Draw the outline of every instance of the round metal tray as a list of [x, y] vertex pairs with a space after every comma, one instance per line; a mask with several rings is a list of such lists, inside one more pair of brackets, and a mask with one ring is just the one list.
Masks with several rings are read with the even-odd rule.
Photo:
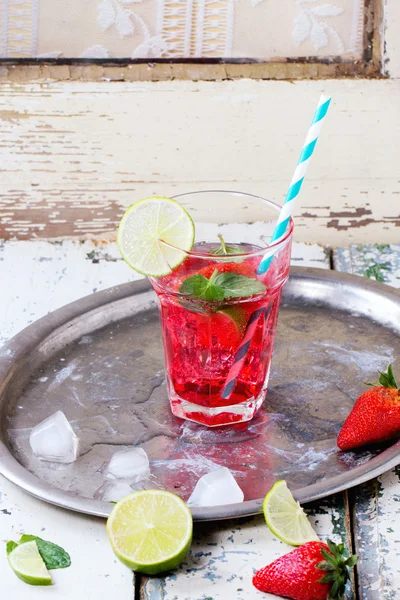
[[[260, 511], [264, 495], [275, 480], [285, 478], [300, 502], [315, 500], [373, 478], [400, 462], [400, 442], [343, 454], [335, 445], [336, 436], [355, 399], [365, 388], [364, 381], [376, 379], [376, 369], [384, 369], [400, 355], [400, 291], [364, 279], [331, 271], [294, 268], [284, 290], [269, 390], [265, 406], [250, 423], [211, 429], [174, 418], [169, 409], [164, 379], [162, 348], [156, 298], [147, 281], [125, 284], [92, 295], [59, 309], [26, 328], [0, 350], [0, 472], [27, 492], [48, 502], [80, 512], [106, 517], [113, 505], [95, 499], [97, 490], [105, 483], [104, 466], [115, 451], [133, 445], [143, 446], [150, 458], [152, 485], [172, 491], [187, 499], [199, 477], [219, 465], [228, 466], [246, 495], [244, 503], [192, 509], [196, 520], [221, 519], [255, 514]], [[63, 410], [80, 439], [80, 454], [75, 463], [65, 465], [41, 461], [32, 455], [29, 445], [29, 429], [57, 410]]]

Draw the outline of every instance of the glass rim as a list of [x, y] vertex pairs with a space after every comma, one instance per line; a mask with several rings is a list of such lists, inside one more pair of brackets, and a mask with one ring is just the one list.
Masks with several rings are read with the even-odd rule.
[[[282, 208], [283, 207], [267, 199], [255, 194], [232, 190], [208, 189], [189, 192], [185, 192], [171, 196], [171, 199], [179, 201], [179, 199], [188, 196], [192, 196], [198, 194], [217, 193], [251, 197], [261, 201], [261, 202], [270, 206], [278, 210], [278, 216]], [[294, 228], [294, 222], [292, 217], [290, 217], [289, 226], [282, 237], [270, 244], [249, 252], [235, 254], [235, 258], [257, 256], [267, 251], [273, 250], [277, 251], [285, 246], [291, 238]], [[188, 251], [180, 249], [164, 242], [167, 245], [175, 249], [180, 251], [186, 255], [210, 260], [210, 258], [219, 262], [224, 261], [224, 262], [232, 260], [232, 255], [215, 255], [215, 259], [211, 254], [190, 250]]]

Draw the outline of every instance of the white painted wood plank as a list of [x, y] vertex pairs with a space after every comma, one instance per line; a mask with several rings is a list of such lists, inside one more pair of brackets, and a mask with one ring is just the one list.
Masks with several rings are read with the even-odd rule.
[[[253, 518], [215, 523], [200, 524], [195, 528], [194, 539], [191, 551], [187, 559], [175, 573], [162, 578], [145, 579], [142, 588], [142, 600], [197, 600], [201, 599], [224, 600], [231, 598], [237, 600], [275, 600], [276, 596], [257, 591], [252, 584], [252, 577], [255, 571], [294, 549], [276, 538], [267, 527], [261, 515]], [[333, 499], [319, 502], [318, 507], [310, 512], [310, 519], [322, 541], [329, 538], [336, 542], [343, 540], [344, 514], [344, 507], [337, 508]], [[352, 585], [348, 585], [345, 596], [346, 600], [353, 598]]]
[[[0, 297], [0, 345], [26, 326], [51, 311], [88, 294], [119, 284], [141, 278], [121, 258], [115, 243], [95, 245], [91, 242], [67, 241], [60, 243], [53, 243], [42, 241], [0, 242], [0, 282], [7, 282]], [[315, 245], [293, 244], [293, 264], [329, 268], [329, 262], [323, 248]]]
[[[0, 540], [17, 539], [23, 533], [35, 534], [61, 545], [71, 554], [72, 565], [69, 569], [53, 571], [54, 587], [45, 589], [28, 586], [16, 578], [7, 565], [4, 544], [0, 554], [0, 597], [22, 600], [33, 600], [45, 597], [50, 599], [71, 598], [78, 600], [91, 600], [95, 598], [109, 600], [117, 596], [124, 600], [134, 599], [133, 574], [114, 557], [105, 532], [105, 522], [101, 519], [90, 518], [53, 507], [29, 496], [0, 476]], [[95, 264], [85, 255], [94, 247], [66, 242], [62, 245], [37, 242], [23, 244], [15, 243], [0, 245], [0, 280], [2, 284], [0, 307], [0, 344], [30, 322], [63, 304], [93, 291], [98, 286], [107, 287], [133, 276], [123, 262], [113, 263], [114, 269], [108, 269], [107, 252], [102, 262]]]
[[322, 91], [333, 95], [334, 100], [296, 208], [296, 240], [337, 245], [366, 240], [398, 242], [398, 200], [400, 189], [397, 158], [400, 152], [400, 79], [387, 80], [341, 80], [284, 82], [280, 81], [168, 82], [51, 82], [32, 84], [1, 84], [0, 89], [0, 163], [2, 167], [0, 186], [0, 226], [7, 237], [40, 235], [44, 237], [85, 233], [91, 236], [113, 232], [124, 208], [136, 199], [156, 193], [170, 195], [180, 192], [211, 188], [234, 189], [262, 194], [279, 203], [283, 200], [319, 95]]
[[391, 78], [400, 78], [400, 37], [398, 33], [400, 29], [400, 3], [396, 0], [386, 0], [385, 5], [385, 31], [386, 53], [386, 62], [385, 67]]
[[[189, 556], [177, 572], [167, 577], [144, 579], [141, 590], [142, 600], [196, 600], [200, 598], [218, 600], [233, 598], [237, 600], [250, 600], [263, 597], [272, 599], [277, 597], [269, 594], [262, 594], [253, 587], [251, 581], [254, 571], [292, 549], [273, 536], [266, 526], [263, 517], [258, 516], [251, 519], [207, 524], [198, 524], [195, 529], [194, 542]], [[336, 541], [342, 540], [349, 546], [348, 531], [347, 507], [343, 502], [343, 496], [338, 495], [334, 497], [313, 505], [309, 509], [310, 518], [323, 541], [328, 537]], [[293, 245], [292, 264], [322, 268], [330, 268], [329, 252], [320, 246], [297, 243]], [[353, 599], [352, 585], [348, 585], [346, 600]]]
[[0, 543], [0, 597], [18, 600], [40, 600], [44, 598], [51, 600], [71, 599], [78, 600], [110, 600], [116, 598], [123, 600], [134, 600], [134, 589], [133, 574], [116, 559], [107, 538], [104, 520], [92, 518], [68, 511], [62, 510], [31, 497], [0, 476], [0, 540], [18, 539], [24, 533], [36, 535], [62, 546], [71, 555], [71, 568], [50, 571], [55, 585], [47, 588], [30, 586], [19, 580], [8, 566], [4, 543]]
[[[377, 517], [379, 536], [379, 541], [382, 559], [381, 570], [381, 578], [380, 582], [383, 590], [383, 600], [389, 600], [400, 597], [400, 550], [399, 546], [400, 500], [400, 466], [399, 466], [378, 478], [377, 511]], [[365, 595], [366, 600], [369, 597]]]
[[[2, 326], [0, 330], [0, 344], [27, 325], [55, 309], [96, 291], [134, 279], [136, 274], [117, 255], [114, 246], [95, 246], [89, 242], [84, 243], [65, 241], [62, 245], [39, 241], [35, 242], [9, 242], [0, 247], [0, 280], [7, 282], [6, 293], [1, 295], [0, 306]], [[95, 263], [91, 257], [93, 252], [101, 255], [102, 259]]]
[[292, 247], [291, 264], [294, 266], [308, 267], [330, 269], [330, 249], [317, 244], [303, 243], [295, 242]]
[[348, 248], [339, 249], [335, 249], [333, 253], [334, 261], [334, 269], [366, 277], [392, 286], [398, 288], [400, 287], [400, 244], [392, 245], [383, 244], [365, 245], [360, 244], [358, 245], [352, 245]]
[[[400, 512], [400, 468], [398, 467], [381, 476], [377, 479], [356, 488], [353, 493], [354, 508], [355, 540], [360, 554], [358, 583], [361, 600], [391, 600], [400, 597], [400, 561], [399, 534]], [[333, 254], [334, 265], [335, 269], [379, 280], [400, 289], [400, 245], [375, 244], [351, 246], [347, 249], [336, 249]], [[398, 360], [394, 365], [395, 374], [400, 375], [400, 364]]]
[[[0, 530], [2, 539], [15, 539], [24, 532], [40, 535], [62, 545], [71, 553], [73, 564], [70, 569], [54, 572], [55, 587], [48, 590], [29, 588], [19, 581], [7, 567], [5, 553], [0, 553], [0, 590], [9, 597], [29, 600], [42, 597], [44, 592], [50, 598], [74, 598], [78, 600], [107, 599], [117, 597], [128, 600], [133, 597], [132, 574], [115, 560], [107, 540], [103, 521], [63, 511], [32, 498], [0, 476]], [[136, 278], [135, 274], [120, 258], [115, 244], [103, 244], [95, 245], [91, 242], [74, 242], [52, 243], [41, 241], [26, 242], [7, 242], [0, 245], [0, 281], [5, 282], [0, 299], [0, 343], [5, 341], [28, 324], [50, 311], [87, 294]], [[330, 267], [327, 255], [322, 247], [303, 244], [294, 244], [292, 262], [306, 266]], [[254, 535], [262, 540], [266, 530], [260, 522], [260, 528], [254, 527]], [[326, 515], [319, 526], [325, 531]]]
[[[47, 590], [28, 587], [17, 579], [7, 566], [5, 552], [0, 552], [0, 590], [6, 597], [24, 600], [34, 600], [46, 594], [48, 598], [73, 598], [83, 600], [119, 598], [128, 600], [134, 596], [132, 574], [115, 559], [107, 540], [104, 521], [64, 511], [32, 498], [0, 476], [0, 539], [16, 539], [23, 533], [35, 534], [60, 544], [70, 552], [73, 564], [71, 568], [54, 572], [55, 587]], [[88, 241], [55, 243], [33, 241], [0, 243], [0, 280], [3, 284], [0, 299], [0, 344], [30, 323], [52, 310], [92, 292], [138, 278], [136, 274], [121, 260], [115, 244], [94, 244]], [[310, 266], [329, 267], [323, 247], [295, 243], [293, 253], [294, 262]]]

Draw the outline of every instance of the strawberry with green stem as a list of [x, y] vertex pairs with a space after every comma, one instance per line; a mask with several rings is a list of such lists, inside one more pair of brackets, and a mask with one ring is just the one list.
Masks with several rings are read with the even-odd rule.
[[392, 365], [389, 365], [386, 373], [380, 373], [379, 381], [368, 385], [374, 386], [362, 394], [356, 401], [352, 410], [344, 423], [337, 439], [337, 445], [342, 450], [350, 450], [365, 445], [383, 442], [400, 436], [400, 391], [394, 377]]
[[256, 572], [253, 578], [253, 585], [260, 591], [286, 597], [295, 600], [343, 600], [345, 587], [349, 577], [349, 570], [357, 563], [357, 554], [349, 557], [344, 556], [344, 547], [342, 543], [337, 545], [328, 539], [327, 544], [317, 541], [311, 541], [296, 548], [289, 553], [277, 559], [270, 564]]

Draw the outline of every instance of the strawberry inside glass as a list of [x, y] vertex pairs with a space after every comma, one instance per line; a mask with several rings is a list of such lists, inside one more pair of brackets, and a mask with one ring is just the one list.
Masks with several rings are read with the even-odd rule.
[[168, 388], [172, 411], [177, 416], [210, 426], [226, 425], [250, 420], [264, 401], [268, 382], [282, 287], [288, 277], [291, 240], [289, 235], [286, 241], [275, 253], [271, 265], [265, 274], [257, 275], [257, 269], [265, 253], [259, 247], [248, 244], [224, 243], [197, 243], [179, 267], [166, 277], [150, 279], [159, 299], [164, 343]]

